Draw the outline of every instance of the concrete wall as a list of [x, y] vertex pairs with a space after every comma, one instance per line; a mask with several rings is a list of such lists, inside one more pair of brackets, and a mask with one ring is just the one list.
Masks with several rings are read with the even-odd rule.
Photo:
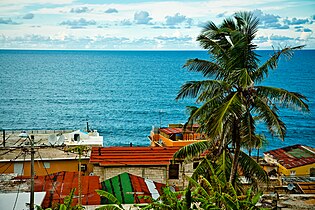
[[125, 172], [161, 183], [167, 184], [171, 186], [176, 186], [180, 188], [184, 188], [188, 185], [188, 181], [184, 177], [184, 175], [191, 176], [193, 172], [193, 162], [188, 164], [179, 164], [179, 179], [169, 179], [169, 166], [165, 165], [166, 166], [114, 166], [116, 167], [110, 166], [106, 167], [94, 165], [93, 171], [94, 175], [99, 176], [101, 181], [103, 181], [118, 175]]

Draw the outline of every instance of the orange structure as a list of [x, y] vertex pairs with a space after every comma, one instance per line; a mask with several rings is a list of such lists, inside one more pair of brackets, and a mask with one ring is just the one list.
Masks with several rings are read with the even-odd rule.
[[[62, 147], [56, 148], [58, 147], [36, 147], [35, 152], [35, 161], [34, 167], [35, 171], [35, 175], [41, 176], [62, 171], [79, 172], [79, 155], [77, 154], [65, 151]], [[1, 148], [0, 150], [2, 155], [0, 158], [0, 174], [10, 174], [12, 173], [25, 176], [30, 176], [31, 172], [31, 161], [30, 152], [22, 148], [17, 148], [13, 149], [7, 148]], [[81, 170], [84, 175], [89, 175], [93, 170], [93, 165], [89, 164], [89, 153], [81, 156]]]
[[167, 127], [158, 128], [154, 127], [151, 131], [150, 136], [148, 136], [151, 142], [151, 146], [162, 146], [160, 147], [167, 146], [165, 147], [177, 146], [181, 147], [190, 144], [201, 141], [205, 141], [207, 137], [203, 134], [196, 131], [199, 127], [199, 125], [198, 124], [190, 125], [186, 127], [185, 127], [181, 124], [171, 124]]

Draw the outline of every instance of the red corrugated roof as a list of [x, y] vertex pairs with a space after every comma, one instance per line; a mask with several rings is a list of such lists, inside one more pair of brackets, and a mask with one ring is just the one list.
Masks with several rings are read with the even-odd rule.
[[90, 158], [90, 163], [97, 163], [102, 166], [111, 166], [134, 165], [169, 165], [174, 153], [180, 149], [180, 147], [108, 147], [104, 148], [98, 147], [93, 147]]
[[[46, 195], [42, 204], [42, 207], [46, 208], [50, 207], [55, 203], [63, 203], [64, 198], [70, 194], [71, 189], [76, 188], [75, 197], [77, 197], [78, 193], [78, 172], [69, 172], [64, 171], [56, 173], [50, 175], [42, 176], [38, 176], [34, 181], [34, 188], [36, 192], [46, 191]], [[94, 191], [97, 189], [101, 189], [98, 176], [81, 176], [82, 190], [82, 205], [100, 205], [101, 201], [100, 196]], [[78, 200], [77, 198], [73, 198], [73, 205], [77, 204]]]
[[[298, 144], [296, 145], [290, 146], [274, 150], [268, 151], [264, 153], [270, 155], [275, 159], [283, 166], [288, 169], [310, 164], [315, 163], [315, 153], [311, 151], [313, 149], [309, 149], [305, 146], [303, 146]], [[300, 152], [298, 153], [294, 152], [294, 150]]]
[[176, 134], [184, 132], [183, 131], [183, 129], [181, 128], [162, 128], [161, 127], [160, 132], [162, 132], [168, 135], [172, 134]]

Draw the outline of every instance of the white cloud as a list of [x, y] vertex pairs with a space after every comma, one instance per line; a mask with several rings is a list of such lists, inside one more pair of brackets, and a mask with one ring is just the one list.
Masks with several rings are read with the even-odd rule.
[[87, 20], [83, 18], [81, 18], [77, 20], [67, 20], [60, 23], [60, 25], [65, 25], [69, 26], [73, 29], [85, 28], [87, 26], [92, 25], [96, 25], [96, 21], [92, 20]]
[[307, 18], [303, 19], [299, 19], [295, 17], [291, 19], [289, 19], [287, 18], [284, 22], [289, 25], [300, 25], [312, 22]]
[[188, 18], [184, 15], [179, 14], [181, 13], [177, 13], [173, 16], [167, 16], [165, 17], [166, 21], [166, 25], [168, 25], [172, 26], [177, 25], [182, 23], [186, 23], [190, 26], [192, 22], [192, 19], [190, 18]]
[[106, 10], [105, 13], [118, 13], [118, 10], [114, 8], [110, 8]]
[[33, 19], [34, 18], [34, 14], [30, 13], [29, 13], [25, 15], [21, 18], [26, 19]]
[[70, 12], [73, 13], [84, 13], [92, 11], [92, 9], [87, 8], [89, 7], [83, 6], [85, 7], [71, 8]]
[[136, 12], [134, 15], [134, 20], [136, 24], [149, 24], [152, 19], [147, 11], [139, 11], [141, 12]]
[[20, 4], [24, 5], [41, 4], [59, 4], [63, 5], [65, 4], [69, 4], [75, 1], [76, 0], [53, 0], [55, 1], [47, 0], [13, 0], [15, 1], [9, 0], [1, 0], [0, 5], [5, 5]]
[[129, 20], [125, 19], [121, 21], [121, 25], [128, 26], [128, 25], [132, 25], [132, 22]]
[[[23, 36], [29, 34], [35, 34], [55, 40], [56, 31], [65, 39], [59, 40], [65, 46], [75, 46], [74, 43], [86, 43], [88, 47], [98, 47], [92, 44], [98, 42], [95, 36], [105, 36], [109, 41], [111, 37], [124, 43], [121, 47], [132, 48], [146, 47], [151, 48], [189, 48], [199, 48], [195, 38], [200, 32], [199, 24], [211, 20], [217, 24], [221, 23], [223, 18], [230, 16], [237, 11], [251, 11], [255, 10], [262, 21], [257, 37], [262, 37], [256, 40], [259, 46], [269, 47], [277, 42], [286, 42], [293, 43], [305, 40], [315, 48], [314, 41], [310, 42], [315, 28], [313, 21], [314, 11], [310, 11], [310, 2], [294, 0], [287, 2], [285, 8], [281, 3], [270, 0], [257, 0], [254, 5], [251, 0], [223, 1], [219, 0], [181, 1], [131, 1], [124, 3], [117, 1], [108, 1], [104, 4], [87, 1], [57, 0], [52, 3], [48, 0], [2, 0], [0, 4], [1, 8], [0, 22], [1, 26], [1, 33], [7, 37]], [[22, 20], [26, 14], [33, 14], [33, 20]], [[74, 28], [85, 28], [85, 30], [71, 30]], [[109, 45], [98, 44], [103, 47], [109, 47]], [[123, 34], [127, 40], [120, 39]], [[292, 38], [285, 41], [285, 37]], [[179, 40], [183, 43], [181, 47]], [[68, 40], [69, 45], [65, 44]], [[77, 46], [83, 47], [83, 44]], [[1, 42], [0, 47], [4, 44]]]
[[13, 25], [15, 25], [20, 24], [14, 21], [10, 18], [6, 19], [2, 18], [0, 18], [0, 24]]

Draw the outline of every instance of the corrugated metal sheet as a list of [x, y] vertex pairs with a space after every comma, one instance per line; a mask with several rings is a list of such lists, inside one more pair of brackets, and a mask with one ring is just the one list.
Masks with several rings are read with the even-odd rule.
[[180, 147], [109, 147], [103, 148], [97, 147], [93, 147], [91, 153], [90, 162], [94, 164], [98, 164], [102, 166], [112, 166], [145, 165], [169, 165], [172, 159], [175, 152], [179, 150]]
[[[71, 189], [76, 188], [75, 194], [76, 198], [73, 199], [73, 205], [76, 205], [78, 201], [77, 197], [78, 195], [78, 172], [67, 172], [63, 171], [57, 173], [44, 176], [39, 176], [34, 180], [35, 182], [34, 188], [36, 192], [46, 191], [46, 195], [42, 204], [42, 207], [46, 208], [52, 206], [53, 203], [63, 203], [63, 199], [70, 194]], [[81, 176], [82, 190], [82, 205], [100, 205], [101, 201], [100, 196], [94, 191], [97, 189], [101, 189], [99, 182], [99, 176]]]
[[[119, 175], [106, 180], [101, 183], [102, 189], [114, 195], [120, 202], [124, 204], [143, 203], [147, 203], [150, 201], [142, 196], [149, 196], [155, 199], [159, 197], [162, 193], [162, 188], [167, 186], [165, 184], [159, 183], [137, 176], [127, 173], [123, 173]], [[103, 205], [111, 202], [105, 199], [103, 197], [101, 202]]]
[[181, 128], [162, 128], [161, 127], [160, 132], [162, 132], [168, 135], [172, 134], [176, 134], [184, 132], [183, 131], [183, 129]]
[[306, 146], [303, 146], [298, 144], [296, 145], [290, 146], [278, 149], [265, 152], [264, 154], [268, 154], [270, 155], [286, 168], [289, 169], [298, 167], [310, 164], [315, 163], [315, 153], [310, 149], [306, 149]]

